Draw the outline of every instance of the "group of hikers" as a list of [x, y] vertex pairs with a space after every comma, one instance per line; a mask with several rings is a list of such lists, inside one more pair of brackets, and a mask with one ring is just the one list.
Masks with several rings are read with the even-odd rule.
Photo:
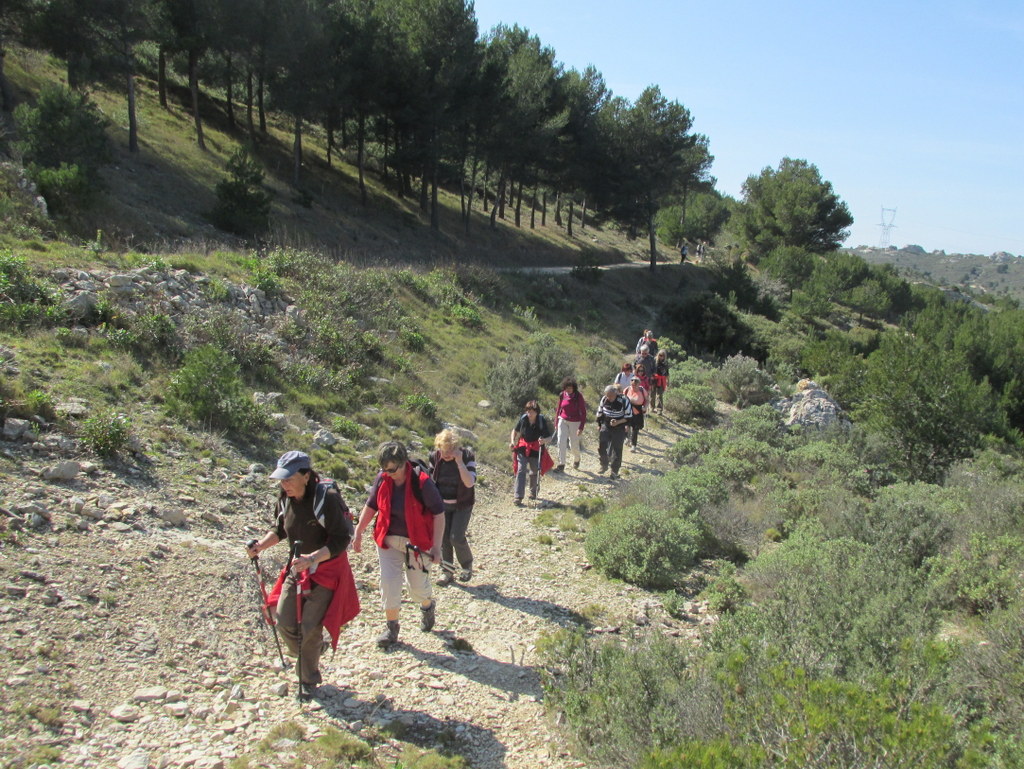
[[[313, 468], [309, 454], [294, 450], [283, 453], [270, 476], [280, 487], [275, 510], [275, 524], [262, 538], [253, 540], [245, 547], [259, 574], [258, 554], [284, 540], [289, 542], [289, 557], [269, 595], [263, 589], [264, 615], [270, 625], [280, 632], [290, 653], [296, 657], [300, 699], [311, 699], [321, 682], [320, 657], [329, 645], [336, 649], [341, 628], [361, 611], [347, 551], [362, 552], [364, 533], [372, 525], [380, 572], [380, 591], [386, 626], [375, 642], [384, 650], [398, 642], [403, 583], [420, 610], [420, 629], [427, 633], [435, 626], [435, 603], [430, 576], [431, 565], [441, 565], [440, 586], [473, 578], [473, 555], [466, 537], [475, 500], [476, 458], [455, 429], [445, 428], [437, 436], [426, 463], [411, 460], [404, 445], [395, 441], [383, 443], [377, 451], [378, 472], [355, 524], [336, 482], [321, 477]], [[652, 409], [661, 412], [669, 377], [667, 357], [648, 328], [637, 342], [634, 362], [624, 364], [612, 383], [605, 387], [597, 408], [599, 472], [618, 478], [626, 438], [635, 451], [645, 415]], [[589, 411], [575, 378], [563, 380], [553, 423], [542, 413], [538, 401], [530, 399], [509, 435], [514, 469], [513, 502], [522, 506], [528, 484], [531, 499], [537, 499], [541, 476], [550, 469], [563, 474], [570, 452], [577, 471], [581, 460], [581, 440]], [[553, 436], [557, 436], [557, 466], [546, 449]], [[329, 633], [330, 642], [323, 640], [323, 629]]]

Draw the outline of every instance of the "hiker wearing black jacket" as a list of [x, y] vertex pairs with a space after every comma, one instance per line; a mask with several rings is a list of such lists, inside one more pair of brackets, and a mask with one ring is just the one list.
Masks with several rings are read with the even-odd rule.
[[611, 479], [617, 479], [622, 460], [622, 451], [626, 433], [626, 425], [632, 413], [632, 407], [629, 401], [619, 390], [618, 385], [609, 385], [605, 389], [596, 412], [596, 420], [599, 430], [599, 448], [600, 474], [611, 468]]

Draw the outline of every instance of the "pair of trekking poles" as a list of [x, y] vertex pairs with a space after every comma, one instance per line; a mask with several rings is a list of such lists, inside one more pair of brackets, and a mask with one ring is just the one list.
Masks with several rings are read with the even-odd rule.
[[[255, 571], [262, 600], [261, 609], [265, 622], [270, 626], [283, 669], [287, 669], [288, 665], [284, 657], [277, 629], [277, 624], [268, 605], [268, 595], [258, 557], [254, 554], [251, 558]], [[296, 668], [298, 680], [297, 699], [303, 700], [302, 662], [301, 653], [303, 640], [302, 635], [302, 599], [296, 579], [296, 594], [295, 598], [296, 616], [296, 625], [298, 637], [298, 647], [300, 651], [296, 659]], [[289, 555], [289, 560], [286, 568], [290, 571], [293, 563], [299, 556], [301, 541], [297, 540], [292, 543]], [[256, 544], [258, 540], [254, 539], [248, 543], [249, 550]]]

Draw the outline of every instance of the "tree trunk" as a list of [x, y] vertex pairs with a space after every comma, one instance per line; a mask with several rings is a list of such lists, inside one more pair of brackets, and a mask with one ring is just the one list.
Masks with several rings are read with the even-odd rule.
[[587, 206], [587, 201], [585, 197], [582, 203], [581, 212], [580, 227], [581, 231], [585, 231], [586, 224], [585, 221]]
[[419, 207], [422, 213], [427, 213], [428, 209], [428, 195], [429, 173], [427, 168], [423, 168], [421, 171], [420, 183], [419, 202]]
[[544, 227], [546, 226], [546, 218], [547, 196], [547, 189], [542, 194], [541, 219], [541, 226]]
[[560, 190], [559, 192], [556, 192], [555, 209], [555, 225], [561, 227], [563, 223], [561, 215], [562, 197]]
[[247, 72], [246, 87], [246, 111], [248, 131], [251, 139], [253, 139], [255, 132], [253, 117], [253, 73], [250, 67]]
[[296, 115], [294, 127], [293, 156], [293, 186], [298, 189], [301, 184], [302, 141], [302, 118]]
[[[498, 210], [497, 216], [504, 220], [505, 218], [506, 192], [506, 186], [505, 173], [503, 170], [500, 180], [498, 193], [496, 197], [495, 206]], [[510, 188], [513, 185], [509, 184]]]
[[439, 232], [439, 218], [438, 195], [438, 164], [435, 159], [432, 165], [430, 187], [431, 185], [431, 206], [430, 217], [431, 229], [436, 232]]
[[258, 72], [257, 89], [258, 115], [260, 133], [266, 136], [267, 130], [266, 115], [265, 111], [264, 96], [265, 84], [263, 66]]
[[198, 64], [199, 52], [191, 48], [188, 53], [188, 69], [189, 87], [191, 95], [193, 113], [196, 131], [197, 143], [198, 147], [205, 152], [206, 149], [203, 134], [201, 117], [199, 107]]
[[489, 160], [485, 165], [485, 169], [483, 177], [482, 190], [482, 211], [486, 214], [488, 213], [489, 199], [489, 182], [491, 174], [490, 164]]
[[347, 129], [347, 119], [345, 111], [341, 109], [339, 116], [341, 135], [341, 142], [340, 146], [344, 150], [348, 149], [349, 145], [349, 137]]
[[470, 224], [472, 208], [472, 202], [475, 192], [475, 188], [478, 163], [478, 156], [474, 153], [473, 159], [471, 167], [471, 172], [469, 188], [469, 197], [467, 203], [465, 220], [464, 225], [467, 236], [470, 231]]
[[129, 67], [126, 77], [128, 117], [129, 125], [129, 132], [128, 147], [130, 153], [138, 153], [139, 149], [138, 144], [138, 129], [136, 103], [136, 91], [133, 71]]
[[517, 185], [517, 189], [515, 193], [515, 210], [514, 217], [515, 225], [518, 229], [521, 225], [521, 217], [522, 191], [523, 183], [521, 179]]
[[14, 108], [12, 91], [6, 76], [4, 68], [6, 53], [2, 38], [0, 38], [0, 104], [4, 112], [11, 112]]
[[574, 205], [574, 199], [570, 196], [568, 206], [568, 212], [566, 220], [567, 226], [567, 236], [569, 239], [573, 239], [573, 227]]
[[496, 220], [499, 210], [499, 201], [504, 200], [505, 182], [505, 173], [503, 168], [500, 173], [499, 178], [496, 200], [491, 209], [490, 218], [490, 225], [492, 229], [496, 229]]
[[650, 253], [650, 270], [655, 271], [657, 253], [656, 240], [655, 213], [654, 206], [648, 203], [648, 233]]
[[531, 209], [530, 228], [531, 230], [535, 229], [536, 223], [537, 194], [537, 186], [535, 185], [533, 189], [533, 193], [531, 199]]
[[367, 195], [364, 170], [365, 134], [365, 114], [361, 111], [358, 116], [357, 125], [357, 152], [358, 182], [360, 193], [360, 199], [363, 207], [367, 207]]
[[225, 54], [226, 66], [226, 108], [228, 124], [232, 130], [236, 127], [233, 102], [233, 66], [231, 53]]
[[330, 112], [327, 117], [326, 126], [326, 159], [327, 165], [330, 169], [332, 166], [332, 152], [334, 144], [334, 119], [333, 112]]
[[168, 105], [167, 96], [166, 63], [166, 52], [164, 46], [160, 45], [158, 51], [158, 93], [160, 106], [167, 109]]

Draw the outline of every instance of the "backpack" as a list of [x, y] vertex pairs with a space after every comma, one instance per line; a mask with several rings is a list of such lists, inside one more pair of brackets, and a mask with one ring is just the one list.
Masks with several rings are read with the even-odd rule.
[[423, 480], [423, 474], [428, 479], [432, 479], [432, 469], [428, 463], [422, 459], [410, 457], [409, 460], [416, 472], [412, 473], [410, 479], [412, 493], [421, 506], [425, 506], [421, 485]]
[[[321, 478], [316, 485], [313, 501], [313, 511], [315, 519], [322, 527], [326, 529], [324, 518], [323, 509], [328, 491], [332, 489], [337, 491], [343, 514], [342, 518], [350, 538], [354, 535], [353, 515], [341, 495], [337, 482], [329, 478]], [[290, 497], [285, 497], [279, 516], [284, 516], [290, 506]]]

